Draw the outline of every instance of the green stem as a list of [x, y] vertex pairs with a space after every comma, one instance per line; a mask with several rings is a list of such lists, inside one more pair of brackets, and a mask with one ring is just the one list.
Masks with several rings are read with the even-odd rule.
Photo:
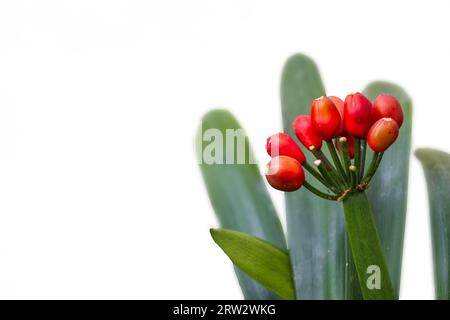
[[344, 181], [341, 180], [336, 170], [322, 151], [313, 147], [310, 147], [310, 150], [316, 158], [317, 159], [322, 161], [322, 164], [325, 169], [329, 174], [329, 176], [334, 183], [337, 188], [340, 189], [345, 189], [345, 185]]
[[[357, 137], [355, 137], [354, 140], [354, 165], [359, 169], [361, 166], [361, 138]], [[359, 171], [356, 172], [356, 178], [358, 184], [360, 180]]]
[[327, 200], [336, 201], [338, 197], [337, 196], [325, 193], [317, 189], [310, 184], [306, 181], [304, 181], [303, 186], [316, 195]]
[[363, 183], [369, 183], [376, 172], [381, 162], [383, 155], [383, 153], [378, 152], [374, 152], [372, 158], [369, 168], [366, 173], [366, 174], [362, 180]]
[[343, 201], [344, 213], [344, 218], [353, 257], [362, 293], [365, 300], [393, 300], [397, 298], [393, 288], [378, 234], [376, 228], [370, 204], [364, 191], [349, 194]]
[[357, 183], [357, 170], [356, 166], [352, 165], [350, 165], [349, 168], [350, 175], [351, 185], [353, 188], [356, 187]]
[[306, 162], [301, 165], [307, 170], [307, 171], [319, 181], [327, 188], [331, 190], [332, 190], [333, 186], [328, 183], [315, 168], [310, 165], [310, 164]]
[[323, 165], [324, 166], [326, 170], [331, 171], [333, 170], [333, 167], [329, 161], [320, 149], [317, 149], [313, 146], [309, 148], [309, 149], [317, 159], [322, 161]]
[[339, 137], [340, 150], [340, 154], [346, 171], [347, 179], [349, 180], [351, 179], [351, 175], [349, 169], [351, 162], [349, 154], [348, 147], [347, 138], [343, 137], [341, 137], [340, 139]]
[[361, 161], [359, 173], [359, 177], [361, 180], [364, 175], [365, 165], [366, 157], [367, 141], [364, 139], [362, 139], [361, 144]]
[[347, 187], [347, 183], [346, 174], [340, 160], [335, 148], [335, 147], [332, 141], [330, 140], [331, 141], [326, 141], [327, 146], [333, 160], [334, 164], [337, 169], [341, 179], [341, 181], [345, 184], [343, 185]]
[[326, 169], [322, 161], [318, 159], [314, 162], [321, 174], [324, 179], [327, 183], [327, 185], [330, 185], [332, 190], [335, 192], [339, 192], [340, 188], [339, 185], [335, 179], [333, 179], [333, 178], [330, 171], [326, 170]]
[[339, 192], [341, 188], [336, 180], [329, 170], [326, 169], [324, 164], [323, 164], [322, 160], [317, 159], [314, 163], [315, 164], [325, 180], [333, 191], [337, 193]]

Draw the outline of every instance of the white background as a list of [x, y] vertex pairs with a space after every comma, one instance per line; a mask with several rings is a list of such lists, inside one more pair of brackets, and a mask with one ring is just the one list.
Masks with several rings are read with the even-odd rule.
[[[242, 298], [229, 261], [210, 239], [208, 228], [217, 225], [196, 166], [193, 149], [193, 135], [201, 115], [210, 108], [219, 106], [231, 109], [246, 128], [261, 162], [268, 161], [264, 149], [265, 137], [281, 128], [278, 94], [280, 71], [287, 57], [296, 52], [306, 52], [318, 62], [329, 93], [341, 96], [360, 89], [371, 80], [384, 79], [399, 83], [412, 95], [415, 105], [414, 146], [434, 146], [449, 151], [448, 130], [450, 104], [447, 97], [450, 71], [449, 1], [230, 1], [2, 1], [0, 5], [0, 298]], [[433, 295], [432, 271], [427, 200], [423, 176], [417, 160], [412, 157], [409, 205], [401, 297], [432, 299]], [[271, 190], [276, 206], [283, 212], [282, 193]]]

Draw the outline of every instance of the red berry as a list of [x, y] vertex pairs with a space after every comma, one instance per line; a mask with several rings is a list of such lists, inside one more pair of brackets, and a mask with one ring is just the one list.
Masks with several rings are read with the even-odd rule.
[[382, 118], [386, 118], [386, 117], [394, 119], [397, 123], [400, 129], [403, 122], [403, 113], [402, 108], [398, 100], [394, 96], [388, 95], [379, 95], [376, 99], [373, 104], [372, 115], [374, 122]]
[[344, 121], [345, 129], [347, 133], [356, 137], [365, 138], [372, 124], [372, 104], [365, 96], [360, 93], [354, 93], [356, 94], [351, 94], [346, 97], [344, 105]]
[[[349, 135], [347, 135], [343, 136], [347, 139], [347, 146], [350, 158], [353, 159], [354, 157], [354, 137]], [[338, 151], [340, 151], [340, 145], [338, 139], [335, 140], [335, 145]]]
[[302, 164], [306, 161], [305, 156], [300, 148], [290, 136], [284, 133], [278, 133], [273, 135], [267, 139], [266, 148], [267, 152], [271, 157], [280, 156], [288, 156], [297, 160]]
[[333, 101], [333, 102], [338, 110], [341, 117], [341, 125], [338, 134], [338, 136], [343, 136], [345, 135], [344, 116], [344, 101], [343, 101], [339, 98], [335, 96], [329, 96], [328, 98]]
[[339, 132], [341, 124], [341, 117], [337, 108], [331, 99], [323, 96], [314, 100], [311, 105], [311, 119], [313, 124], [323, 139], [328, 141], [337, 136]]
[[322, 143], [322, 139], [320, 135], [312, 124], [311, 117], [306, 115], [300, 115], [294, 120], [293, 124], [293, 128], [295, 133], [297, 137], [304, 146], [309, 149], [312, 145], [317, 149], [321, 149]]
[[382, 118], [375, 122], [370, 129], [367, 138], [367, 142], [371, 149], [377, 152], [383, 152], [387, 149], [394, 143], [397, 138], [399, 134], [399, 127], [396, 121], [391, 118]]
[[296, 159], [286, 156], [278, 156], [271, 159], [266, 168], [266, 178], [270, 185], [274, 188], [279, 190], [284, 191], [290, 192], [299, 189], [302, 185], [305, 179], [305, 175], [303, 169], [301, 165]]

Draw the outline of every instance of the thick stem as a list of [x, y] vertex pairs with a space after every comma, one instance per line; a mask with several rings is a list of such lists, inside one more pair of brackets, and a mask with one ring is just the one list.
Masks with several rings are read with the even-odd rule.
[[364, 191], [349, 194], [343, 201], [345, 224], [356, 269], [362, 293], [365, 300], [392, 300], [397, 299], [391, 281], [388, 269], [375, 224], [370, 204]]

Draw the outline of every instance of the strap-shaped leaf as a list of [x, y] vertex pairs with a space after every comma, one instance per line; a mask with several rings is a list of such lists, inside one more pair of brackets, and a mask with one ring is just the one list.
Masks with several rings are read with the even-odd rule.
[[[345, 256], [343, 211], [341, 204], [320, 199], [311, 193], [301, 189], [300, 191], [285, 194], [288, 235], [288, 242], [294, 276], [297, 298], [302, 299], [343, 299], [345, 295]], [[311, 100], [326, 94], [317, 66], [308, 56], [297, 54], [288, 59], [283, 70], [281, 82], [281, 90], [282, 114], [284, 131], [295, 138], [291, 123], [300, 114], [310, 114]], [[314, 186], [320, 187], [308, 173], [307, 178]], [[310, 163], [313, 159], [309, 152], [305, 152]], [[352, 282], [358, 285], [356, 274]]]
[[236, 266], [246, 273], [261, 284], [266, 288], [274, 292], [284, 299], [295, 299], [294, 289], [289, 256], [287, 252], [271, 244], [256, 237], [244, 233], [226, 229], [210, 229], [211, 235], [214, 240], [222, 249]]
[[[247, 151], [245, 164], [207, 164], [204, 160], [200, 167], [212, 206], [219, 221], [221, 227], [235, 230], [247, 233], [265, 240], [281, 248], [286, 250], [286, 243], [281, 224], [257, 165], [249, 161], [253, 157], [247, 137], [245, 140], [245, 147]], [[222, 137], [223, 149], [215, 151], [221, 152], [225, 161], [228, 155], [226, 145], [227, 130], [243, 129], [232, 114], [224, 110], [213, 110], [204, 115], [201, 125], [198, 131], [196, 142], [197, 152], [201, 161], [206, 149], [215, 141], [208, 141], [212, 137], [207, 133], [217, 134]], [[236, 273], [245, 299], [274, 299], [278, 297], [236, 268]], [[238, 143], [235, 140], [233, 151], [236, 157]]]
[[427, 183], [430, 208], [430, 214], [432, 237], [434, 268], [435, 290], [436, 298], [442, 300], [450, 300], [450, 154], [434, 149], [418, 149], [415, 154], [421, 162], [424, 170]]
[[[364, 93], [373, 101], [380, 94], [385, 93], [395, 96], [400, 102], [403, 108], [404, 116], [404, 121], [398, 138], [394, 145], [389, 148], [385, 153], [379, 169], [373, 179], [368, 192], [368, 197], [373, 210], [378, 231], [382, 244], [394, 288], [397, 296], [399, 294], [402, 260], [405, 224], [407, 207], [408, 182], [411, 145], [412, 115], [412, 100], [402, 88], [394, 84], [387, 82], [378, 81], [370, 84], [364, 89]], [[371, 157], [367, 156], [367, 161], [370, 161]]]

